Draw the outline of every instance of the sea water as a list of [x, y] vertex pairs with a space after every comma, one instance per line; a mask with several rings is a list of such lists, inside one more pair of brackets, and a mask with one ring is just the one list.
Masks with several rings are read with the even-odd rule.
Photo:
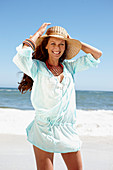
[[[76, 99], [77, 109], [76, 113], [77, 117], [77, 128], [79, 135], [84, 136], [84, 135], [91, 136], [113, 136], [113, 92], [101, 91], [76, 91]], [[0, 133], [5, 134], [26, 134], [25, 130], [28, 125], [33, 119], [35, 115], [35, 112], [30, 101], [30, 92], [25, 93], [27, 94], [22, 94], [15, 88], [0, 88]]]
[[[76, 91], [76, 101], [77, 109], [88, 110], [113, 110], [113, 92], [105, 91]], [[26, 94], [21, 94], [17, 88], [0, 88], [0, 108], [14, 108], [24, 110], [33, 110], [33, 108], [30, 99], [30, 92], [24, 93]]]

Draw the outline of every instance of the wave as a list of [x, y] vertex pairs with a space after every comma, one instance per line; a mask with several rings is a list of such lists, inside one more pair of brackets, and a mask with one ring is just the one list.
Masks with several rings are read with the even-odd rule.
[[14, 109], [23, 111], [27, 111], [28, 110], [29, 111], [34, 110], [33, 107], [29, 108], [24, 108], [16, 107], [12, 107], [8, 106], [10, 107], [6, 106], [1, 106], [0, 109], [13, 109], [14, 111]]
[[18, 91], [18, 89], [0, 89], [1, 93], [2, 91], [11, 92]]
[[[2, 108], [5, 109], [9, 109], [7, 108], [11, 109], [24, 110], [30, 110], [30, 111], [35, 109], [32, 107], [32, 106], [28, 108], [26, 107], [21, 108], [20, 105], [18, 106], [0, 106], [1, 110]], [[85, 111], [89, 112], [94, 111], [99, 111], [97, 112], [101, 111], [99, 112], [104, 111], [113, 112], [113, 110], [107, 109], [88, 109], [82, 108], [84, 109], [76, 109], [79, 111]]]
[[77, 109], [75, 110], [79, 111], [92, 112], [97, 112], [95, 111], [100, 112], [113, 112], [113, 110], [107, 109]]

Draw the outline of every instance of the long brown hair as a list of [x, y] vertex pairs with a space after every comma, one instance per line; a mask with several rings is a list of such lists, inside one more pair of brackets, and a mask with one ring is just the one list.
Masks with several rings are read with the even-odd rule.
[[[32, 59], [36, 59], [41, 61], [46, 62], [46, 60], [47, 60], [49, 56], [48, 57], [48, 52], [46, 48], [45, 48], [47, 45], [48, 41], [50, 37], [46, 37], [42, 42], [41, 45], [37, 46], [36, 50], [37, 51], [33, 52], [32, 57]], [[27, 75], [26, 76], [25, 72], [22, 78], [21, 82], [17, 83], [19, 84], [18, 88], [21, 93], [23, 94], [27, 92], [28, 90], [30, 91], [32, 90], [33, 82], [32, 78]], [[65, 40], [65, 50], [62, 56], [60, 57], [59, 62], [62, 63], [66, 57], [66, 54], [67, 44]]]

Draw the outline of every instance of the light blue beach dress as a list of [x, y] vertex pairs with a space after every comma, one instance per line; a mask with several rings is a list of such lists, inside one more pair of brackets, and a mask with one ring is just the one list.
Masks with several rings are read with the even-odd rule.
[[27, 133], [27, 137], [29, 142], [41, 149], [48, 152], [60, 153], [73, 152], [80, 150], [81, 142], [77, 134], [76, 129], [76, 104], [75, 97], [74, 78], [74, 74], [80, 71], [85, 70], [91, 67], [96, 67], [100, 61], [98, 58], [98, 60], [94, 59], [92, 55], [88, 54], [79, 58], [75, 60], [64, 60], [62, 64], [63, 66], [63, 72], [64, 78], [60, 84], [58, 77], [55, 77], [47, 67], [45, 63], [41, 61], [32, 58], [32, 49], [29, 47], [22, 49], [22, 43], [17, 49], [17, 55], [13, 58], [13, 62], [19, 67], [19, 69], [32, 78], [34, 82], [33, 85], [31, 95], [31, 101], [33, 106], [35, 110], [35, 115], [34, 119], [26, 129]]

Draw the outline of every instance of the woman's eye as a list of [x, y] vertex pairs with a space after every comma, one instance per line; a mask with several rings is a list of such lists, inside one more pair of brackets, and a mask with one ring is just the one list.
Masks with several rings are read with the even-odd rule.
[[[58, 45], [63, 46], [65, 45], [62, 43]], [[55, 43], [51, 43], [51, 45], [57, 45]]]
[[55, 45], [55, 43], [51, 43], [51, 45]]

